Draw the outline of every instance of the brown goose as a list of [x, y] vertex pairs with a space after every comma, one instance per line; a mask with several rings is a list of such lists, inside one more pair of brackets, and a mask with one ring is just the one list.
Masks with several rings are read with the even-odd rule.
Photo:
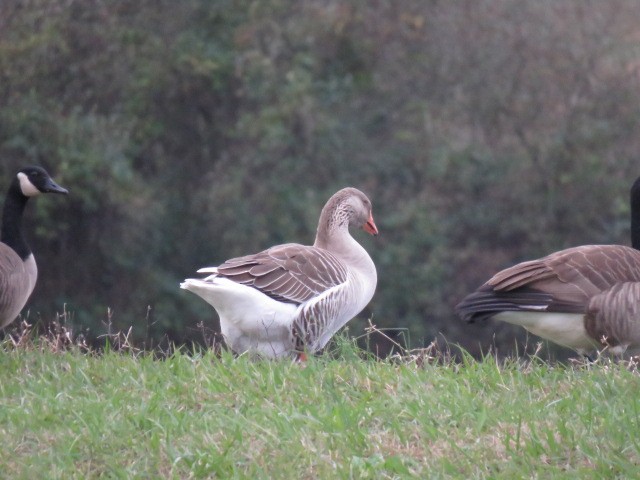
[[245, 353], [270, 358], [304, 356], [305, 352], [313, 353], [324, 347], [333, 335], [368, 304], [374, 293], [377, 281], [376, 269], [373, 262], [365, 250], [349, 233], [349, 226], [359, 227], [376, 236], [378, 231], [373, 219], [371, 203], [365, 194], [354, 188], [346, 188], [339, 191], [328, 200], [321, 213], [314, 245], [286, 244], [275, 246], [259, 253], [228, 260], [219, 266], [200, 269], [198, 273], [212, 273], [204, 279], [186, 279], [180, 286], [198, 295], [214, 307], [220, 316], [221, 330], [229, 347], [237, 353]]
[[492, 317], [498, 320], [522, 326], [532, 333], [585, 355], [594, 350], [607, 346], [613, 354], [621, 355], [629, 347], [636, 348], [640, 345], [640, 177], [632, 186], [630, 195], [632, 248], [619, 245], [593, 245], [581, 246], [558, 251], [540, 259], [524, 262], [499, 272], [456, 306], [456, 313], [464, 320], [470, 323]]
[[29, 198], [44, 193], [60, 193], [65, 194], [69, 192], [56, 184], [45, 170], [39, 167], [27, 167], [18, 172], [10, 185], [6, 196], [3, 210], [2, 229], [0, 248], [0, 328], [4, 328], [16, 318], [26, 303], [35, 286], [37, 278], [37, 266], [33, 255], [22, 234], [22, 220], [24, 209]]

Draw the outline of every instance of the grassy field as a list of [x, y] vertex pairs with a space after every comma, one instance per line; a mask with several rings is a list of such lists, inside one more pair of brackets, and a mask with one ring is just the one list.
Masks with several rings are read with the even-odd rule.
[[159, 361], [148, 354], [105, 353], [98, 355], [33, 346], [15, 348], [6, 342], [0, 349], [0, 478], [284, 478], [637, 478], [640, 474], [640, 375], [634, 367], [603, 361], [587, 366], [548, 365], [538, 360], [498, 362], [489, 357], [483, 361], [435, 362], [427, 354], [381, 361], [363, 358], [363, 354], [348, 345], [330, 357], [312, 358], [304, 365], [287, 362], [257, 362], [222, 354], [221, 359], [208, 352], [181, 352]]

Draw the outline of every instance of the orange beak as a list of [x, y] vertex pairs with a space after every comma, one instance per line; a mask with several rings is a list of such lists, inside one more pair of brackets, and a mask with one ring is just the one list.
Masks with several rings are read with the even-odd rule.
[[369, 219], [367, 221], [363, 226], [363, 229], [367, 232], [374, 236], [378, 235], [378, 230], [375, 224], [372, 214], [370, 213]]

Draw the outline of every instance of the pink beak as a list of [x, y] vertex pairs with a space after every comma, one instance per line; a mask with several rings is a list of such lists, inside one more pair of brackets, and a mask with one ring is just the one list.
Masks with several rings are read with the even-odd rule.
[[365, 224], [363, 225], [363, 229], [370, 234], [375, 236], [378, 235], [378, 230], [375, 224], [372, 214], [370, 212], [369, 218]]

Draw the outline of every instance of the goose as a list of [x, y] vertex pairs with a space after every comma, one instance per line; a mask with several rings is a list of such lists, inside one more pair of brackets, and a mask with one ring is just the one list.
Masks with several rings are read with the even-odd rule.
[[372, 299], [377, 283], [376, 268], [368, 253], [350, 234], [349, 226], [358, 227], [375, 236], [379, 233], [373, 218], [371, 202], [366, 195], [356, 188], [348, 187], [337, 192], [328, 200], [321, 212], [313, 246], [290, 243], [274, 246], [258, 253], [228, 260], [216, 267], [201, 268], [197, 273], [210, 273], [205, 279], [186, 279], [180, 286], [202, 298], [216, 309], [220, 318], [221, 332], [231, 350], [238, 354], [247, 353], [253, 357], [306, 359], [306, 353], [314, 353], [324, 347], [337, 331], [360, 312]]
[[587, 357], [596, 350], [607, 348], [613, 355], [622, 356], [629, 347], [636, 348], [640, 346], [640, 177], [632, 185], [630, 192], [632, 248], [620, 245], [584, 245], [558, 251], [542, 258], [520, 263], [497, 273], [475, 291], [463, 299], [455, 308], [457, 314], [469, 324], [490, 318], [521, 326], [533, 334], [574, 350], [579, 354]]
[[29, 298], [35, 286], [37, 278], [37, 267], [33, 253], [27, 244], [22, 233], [22, 219], [24, 210], [29, 198], [34, 197], [42, 193], [53, 193], [68, 194], [67, 190], [57, 185], [43, 168], [36, 166], [30, 166], [18, 171], [8, 189], [4, 203], [0, 241], [0, 328], [6, 327], [17, 317]]

